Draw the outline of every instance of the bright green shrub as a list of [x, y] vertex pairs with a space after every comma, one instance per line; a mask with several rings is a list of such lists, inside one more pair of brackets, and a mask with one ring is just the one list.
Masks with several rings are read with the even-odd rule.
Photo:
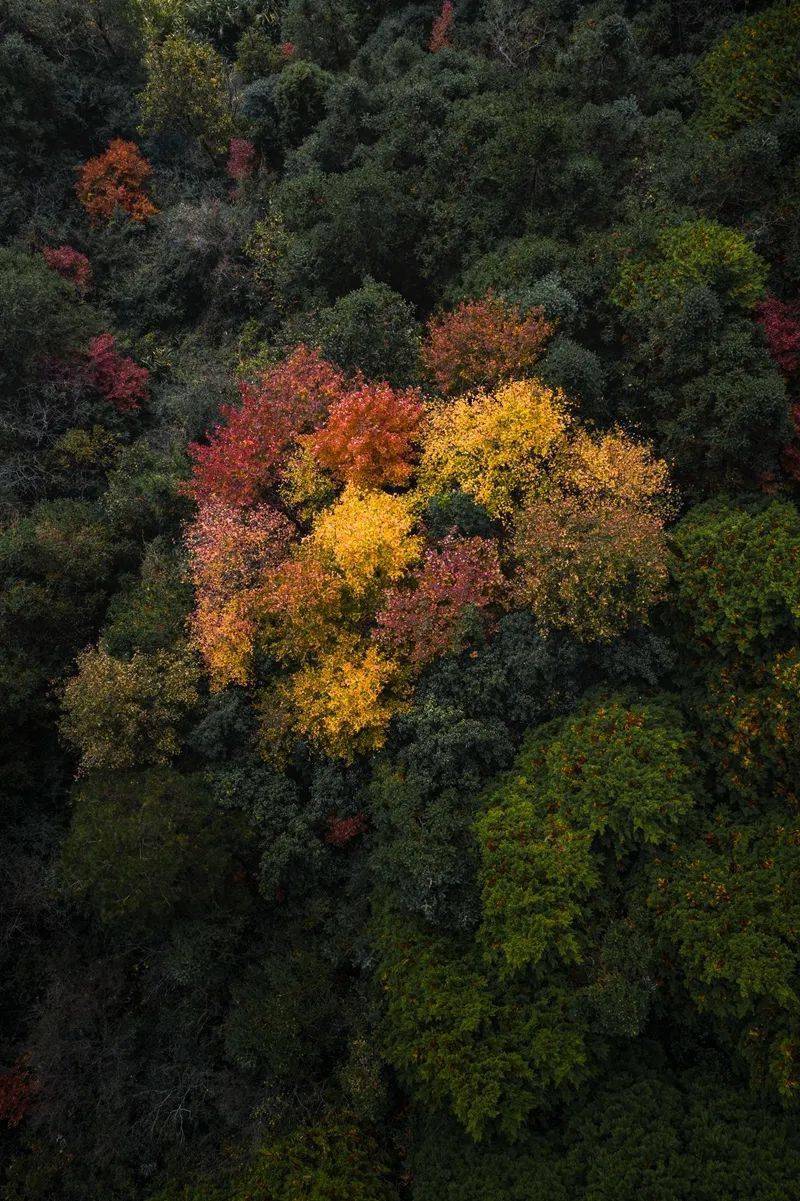
[[504, 974], [551, 961], [581, 962], [587, 951], [587, 919], [591, 912], [591, 895], [601, 886], [602, 846], [610, 840], [618, 858], [642, 844], [659, 844], [669, 837], [693, 805], [696, 787], [690, 739], [678, 713], [665, 701], [635, 702], [619, 696], [586, 704], [574, 716], [546, 724], [530, 735], [512, 770], [488, 796], [485, 811], [475, 826], [480, 850], [483, 917], [481, 936], [488, 955], [499, 958]]
[[618, 283], [610, 298], [620, 307], [643, 316], [654, 306], [677, 304], [689, 288], [700, 286], [709, 287], [734, 308], [751, 309], [764, 294], [767, 276], [767, 265], [754, 250], [741, 232], [706, 219], [698, 219], [667, 228], [658, 236], [652, 253], [642, 258], [626, 259], [621, 266]]
[[672, 531], [674, 551], [672, 568], [676, 606], [700, 642], [710, 644], [723, 653], [753, 652], [782, 631], [796, 630], [800, 615], [800, 512], [789, 501], [773, 501], [759, 511], [740, 507], [722, 499], [692, 509]]

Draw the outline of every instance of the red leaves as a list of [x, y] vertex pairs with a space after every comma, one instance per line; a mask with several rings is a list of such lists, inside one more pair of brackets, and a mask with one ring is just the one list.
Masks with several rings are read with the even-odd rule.
[[[786, 376], [792, 376], [800, 371], [800, 304], [789, 304], [771, 295], [758, 306], [757, 319], [762, 327], [769, 351], [778, 366]], [[783, 449], [782, 465], [786, 473], [795, 481], [800, 481], [800, 404], [794, 404], [791, 411], [795, 434], [788, 446]]]
[[328, 829], [324, 836], [324, 841], [331, 846], [342, 847], [350, 842], [357, 836], [365, 831], [367, 827], [367, 818], [362, 812], [351, 817], [345, 818], [338, 818], [331, 816], [328, 820]]
[[460, 630], [467, 610], [483, 611], [501, 598], [504, 584], [495, 542], [478, 537], [464, 539], [448, 536], [440, 548], [427, 551], [414, 591], [396, 588], [389, 593], [383, 609], [377, 616], [377, 639], [394, 655], [418, 669], [439, 656], [457, 650]]
[[94, 224], [111, 220], [118, 207], [135, 220], [143, 221], [158, 211], [145, 192], [145, 185], [153, 170], [135, 144], [121, 139], [113, 139], [103, 154], [90, 159], [82, 166], [76, 186], [77, 197]]
[[18, 1126], [30, 1110], [40, 1087], [38, 1082], [27, 1067], [28, 1057], [23, 1054], [9, 1070], [0, 1074], [0, 1120], [4, 1121], [12, 1128]]
[[105, 332], [90, 341], [88, 363], [85, 370], [87, 382], [122, 413], [138, 409], [140, 404], [148, 395], [149, 371], [138, 365], [129, 357], [121, 355], [116, 351], [114, 335]]
[[199, 502], [215, 497], [237, 506], [246, 506], [257, 502], [278, 482], [281, 468], [297, 436], [313, 428], [324, 419], [330, 407], [345, 393], [343, 375], [314, 351], [301, 345], [285, 360], [265, 372], [257, 383], [240, 385], [242, 401], [240, 407], [225, 406], [222, 410], [223, 421], [212, 433], [207, 444], [194, 443], [188, 450], [195, 466], [190, 491]]
[[452, 44], [451, 37], [455, 21], [454, 10], [452, 0], [443, 0], [441, 11], [433, 24], [428, 49], [432, 52], [438, 52]]
[[239, 182], [252, 176], [255, 168], [256, 156], [255, 146], [250, 140], [241, 138], [231, 138], [229, 146], [229, 155], [226, 166], [227, 174], [232, 180]]
[[521, 318], [516, 307], [489, 292], [482, 300], [462, 302], [453, 312], [431, 319], [421, 355], [429, 373], [443, 394], [456, 395], [475, 389], [492, 387], [502, 381], [528, 377], [554, 330], [554, 325], [546, 320], [541, 310], [532, 310]]
[[67, 245], [63, 245], [57, 248], [44, 247], [42, 254], [48, 266], [63, 278], [74, 284], [79, 291], [85, 292], [90, 288], [92, 275], [90, 263], [86, 255]]
[[787, 375], [792, 375], [800, 369], [800, 305], [786, 303], [771, 295], [759, 305], [757, 311], [757, 318], [763, 329], [766, 341], [771, 354], [782, 371]]
[[245, 512], [220, 500], [212, 499], [203, 505], [186, 532], [186, 543], [189, 554], [192, 575], [200, 600], [208, 601], [218, 608], [237, 593], [254, 587], [287, 556], [295, 530], [288, 519], [265, 503]]
[[338, 479], [364, 487], [401, 486], [407, 482], [412, 471], [411, 458], [423, 418], [423, 409], [418, 393], [412, 389], [397, 391], [386, 383], [359, 383], [332, 407], [326, 425], [308, 438], [308, 444], [317, 462], [332, 472]]

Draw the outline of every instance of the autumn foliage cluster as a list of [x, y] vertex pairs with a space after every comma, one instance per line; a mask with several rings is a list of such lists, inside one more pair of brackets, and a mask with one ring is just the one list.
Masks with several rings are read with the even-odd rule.
[[800, 1201], [800, 0], [90, 0], [5, 0], [0, 30], [0, 1188], [2, 1201]]
[[[664, 522], [670, 511], [667, 467], [645, 446], [618, 430], [598, 438], [581, 428], [566, 397], [530, 376], [550, 329], [537, 313], [525, 319], [491, 295], [432, 321], [422, 353], [444, 396], [346, 376], [304, 345], [241, 389], [241, 405], [224, 410], [221, 425], [191, 449], [194, 468], [190, 491], [200, 507], [186, 534], [197, 598], [193, 635], [217, 689], [233, 683], [255, 687], [267, 745], [285, 745], [294, 733], [343, 759], [383, 744], [388, 722], [408, 705], [415, 676], [436, 658], [460, 650], [511, 608], [530, 610], [543, 632], [559, 627], [590, 639], [609, 640], [633, 622], [646, 622], [666, 583]], [[454, 490], [482, 508], [495, 531], [489, 537], [463, 537], [455, 526], [440, 539], [426, 527], [426, 506]], [[260, 678], [260, 661], [280, 663], [278, 674]]]

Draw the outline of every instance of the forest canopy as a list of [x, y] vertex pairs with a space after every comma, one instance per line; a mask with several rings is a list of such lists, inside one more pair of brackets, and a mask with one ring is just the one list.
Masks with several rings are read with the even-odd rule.
[[18, 1201], [800, 1201], [800, 3], [672, 0], [6, 0], [0, 13], [0, 795], [0, 1197]]

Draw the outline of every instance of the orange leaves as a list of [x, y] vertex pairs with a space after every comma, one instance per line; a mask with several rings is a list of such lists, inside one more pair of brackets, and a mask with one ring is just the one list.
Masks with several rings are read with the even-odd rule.
[[110, 221], [118, 207], [134, 220], [142, 221], [158, 212], [144, 189], [153, 170], [135, 144], [121, 139], [113, 139], [104, 153], [89, 160], [82, 166], [76, 186], [76, 195], [94, 224]]
[[452, 312], [431, 320], [422, 350], [422, 357], [428, 372], [440, 391], [450, 396], [481, 388], [491, 388], [505, 380], [528, 378], [555, 328], [539, 310], [532, 310], [522, 318], [517, 308], [490, 292], [483, 299], [463, 302]]
[[455, 22], [454, 8], [452, 0], [443, 0], [442, 7], [432, 27], [428, 48], [431, 52], [436, 53], [450, 46], [452, 33]]
[[197, 603], [192, 625], [194, 640], [206, 663], [213, 686], [219, 688], [234, 682], [245, 685], [248, 681], [256, 627], [254, 615], [271, 570], [288, 554], [293, 528], [288, 520], [267, 505], [262, 505], [246, 513], [221, 501], [211, 501], [202, 507], [194, 523], [188, 528], [186, 538]]
[[334, 405], [324, 426], [309, 437], [307, 442], [317, 462], [342, 481], [366, 487], [401, 486], [407, 483], [412, 471], [412, 451], [419, 438], [423, 409], [418, 393], [414, 389], [396, 390], [386, 383], [360, 383]]

